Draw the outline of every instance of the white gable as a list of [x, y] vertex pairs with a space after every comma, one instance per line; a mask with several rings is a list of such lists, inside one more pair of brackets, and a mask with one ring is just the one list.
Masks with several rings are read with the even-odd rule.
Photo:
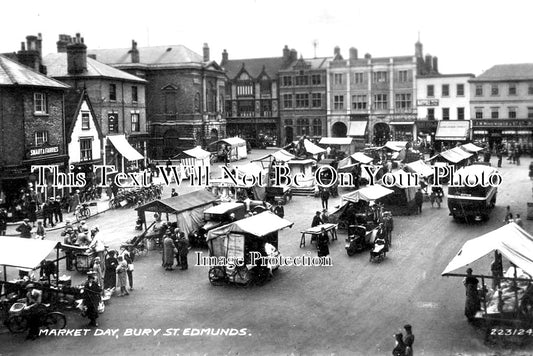
[[[69, 145], [68, 144], [69, 164], [82, 162], [81, 159], [81, 153], [80, 140], [89, 139], [91, 140], [92, 156], [92, 160], [97, 160], [102, 158], [101, 153], [101, 141], [98, 135], [95, 118], [93, 117], [85, 98], [76, 117]], [[85, 128], [82, 127], [82, 117], [87, 114], [89, 118], [89, 126]]]

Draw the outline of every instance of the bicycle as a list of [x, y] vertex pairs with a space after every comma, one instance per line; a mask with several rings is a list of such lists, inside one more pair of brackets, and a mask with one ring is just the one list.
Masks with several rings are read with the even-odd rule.
[[75, 214], [77, 221], [85, 220], [89, 218], [91, 215], [91, 211], [88, 204], [87, 203], [83, 203], [79, 205], [76, 208]]
[[[26, 304], [22, 303], [16, 303], [11, 306], [9, 313], [12, 315], [4, 322], [11, 333], [22, 333], [28, 330], [28, 314], [24, 312]], [[46, 312], [39, 318], [39, 327], [45, 327], [49, 330], [56, 329], [64, 329], [67, 323], [66, 317], [63, 313], [55, 311], [50, 311], [50, 304], [41, 304], [46, 308]]]

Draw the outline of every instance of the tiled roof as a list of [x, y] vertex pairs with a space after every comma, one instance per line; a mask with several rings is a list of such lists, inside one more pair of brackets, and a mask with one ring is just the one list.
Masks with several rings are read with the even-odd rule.
[[258, 78], [263, 71], [272, 79], [276, 78], [278, 71], [284, 68], [285, 60], [281, 57], [273, 57], [269, 58], [240, 59], [230, 60], [226, 61], [223, 66], [229, 79], [234, 79], [240, 72], [244, 64], [244, 68], [249, 75], [254, 78]]
[[43, 59], [43, 63], [47, 68], [48, 76], [59, 78], [60, 77], [99, 77], [114, 78], [122, 80], [141, 82], [145, 82], [145, 80], [100, 62], [91, 58], [87, 57], [87, 71], [81, 74], [71, 75], [68, 74], [67, 53], [53, 53], [46, 55]]
[[[329, 63], [333, 58], [331, 57], [322, 57], [320, 58], [313, 58], [309, 59], [303, 58], [303, 62], [304, 61], [306, 65], [310, 65], [308, 69], [313, 70], [322, 69], [326, 69]], [[294, 70], [294, 67], [298, 65], [302, 58], [299, 59], [292, 62], [288, 65], [282, 70]]]
[[508, 64], [496, 65], [486, 71], [477, 77], [470, 81], [494, 81], [517, 80], [529, 80], [533, 79], [533, 63], [525, 63], [521, 64]]
[[[171, 64], [196, 63], [203, 63], [203, 57], [197, 53], [182, 45], [168, 45], [170, 46], [138, 47], [139, 55], [139, 62], [142, 64], [152, 65]], [[131, 53], [131, 48], [119, 48], [115, 49], [94, 49], [88, 50], [88, 53], [96, 55], [97, 60], [110, 65], [132, 64]]]
[[29, 68], [4, 56], [0, 55], [0, 85], [15, 85], [36, 86], [58, 88], [68, 88], [67, 85], [48, 77]]
[[[70, 142], [77, 117], [82, 104], [84, 99], [87, 100], [87, 104], [90, 108], [92, 117], [94, 118], [94, 113], [91, 104], [90, 100], [85, 90], [77, 88], [78, 89], [71, 88], [65, 92], [64, 101], [65, 122], [65, 126], [68, 131], [67, 140]], [[101, 136], [101, 132], [97, 120], [93, 120], [94, 124], [100, 136]]]

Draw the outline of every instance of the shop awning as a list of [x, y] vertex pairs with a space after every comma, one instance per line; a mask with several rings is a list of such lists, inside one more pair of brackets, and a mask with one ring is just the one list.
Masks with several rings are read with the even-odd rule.
[[323, 137], [319, 142], [319, 144], [330, 145], [349, 145], [353, 142], [353, 138], [347, 137]]
[[475, 153], [483, 150], [483, 148], [477, 146], [471, 143], [468, 143], [461, 146], [462, 150], [463, 149], [467, 152], [471, 153]]
[[364, 136], [366, 132], [367, 122], [368, 121], [351, 121], [349, 127], [348, 135], [346, 136]]
[[107, 137], [120, 154], [125, 158], [130, 161], [134, 161], [144, 159], [144, 157], [131, 146], [125, 137], [125, 135], [115, 135], [111, 136], [107, 136]]
[[450, 140], [461, 141], [466, 140], [468, 134], [469, 126], [469, 121], [459, 121], [439, 121], [435, 137], [435, 140]]
[[461, 249], [443, 271], [441, 275], [445, 275], [474, 262], [496, 250], [497, 250], [510, 261], [527, 273], [533, 276], [533, 236], [514, 223], [510, 223], [500, 228], [476, 238], [470, 240], [465, 243]]
[[358, 152], [355, 153], [350, 156], [350, 157], [359, 162], [365, 164], [371, 163], [373, 160], [373, 158], [366, 156], [364, 153]]
[[40, 264], [60, 243], [56, 241], [32, 239], [26, 239], [26, 238], [2, 236], [0, 240], [0, 265], [26, 269], [34, 269], [41, 265]]
[[384, 187], [380, 185], [372, 185], [358, 190], [354, 192], [346, 194], [342, 196], [342, 200], [345, 201], [357, 202], [360, 200], [371, 201], [376, 200], [385, 196], [393, 193], [394, 191], [390, 189]]
[[414, 121], [399, 121], [395, 122], [391, 122], [388, 124], [395, 126], [406, 126], [413, 125], [414, 123]]

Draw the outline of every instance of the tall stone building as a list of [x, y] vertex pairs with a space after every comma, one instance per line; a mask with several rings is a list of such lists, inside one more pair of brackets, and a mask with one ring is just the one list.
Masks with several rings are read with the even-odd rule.
[[[28, 190], [30, 182], [35, 189], [37, 173], [30, 168], [35, 165], [56, 165], [61, 172], [65, 172], [68, 159], [66, 152], [64, 120], [64, 92], [69, 87], [34, 70], [36, 68], [44, 69], [40, 63], [40, 56], [38, 50], [34, 53], [36, 46], [35, 36], [29, 36], [27, 50], [21, 49], [22, 54], [34, 60], [32, 69], [0, 54], [0, 206], [6, 207], [10, 213], [15, 215], [19, 212], [16, 208], [21, 197], [21, 190]], [[36, 190], [40, 198], [44, 198], [49, 194], [56, 193], [52, 188], [49, 192], [43, 187]]]
[[205, 146], [210, 142], [226, 136], [226, 121], [223, 114], [224, 106], [225, 78], [224, 73], [218, 64], [210, 59], [209, 47], [204, 43], [202, 56], [184, 46], [180, 45], [140, 47], [133, 40], [130, 48], [89, 50], [90, 55], [97, 60], [146, 80], [146, 111], [150, 134], [148, 156], [155, 159], [167, 159], [186, 149], [199, 145]]
[[222, 57], [221, 66], [226, 72], [227, 81], [225, 95], [227, 130], [228, 136], [240, 136], [248, 139], [261, 140], [267, 137], [279, 143], [282, 134], [280, 128], [280, 102], [278, 77], [279, 71], [286, 68], [297, 59], [297, 52], [285, 46], [282, 56], [276, 57], [245, 59], [229, 59], [228, 51], [224, 50]]
[[413, 140], [415, 133], [416, 107], [415, 103], [416, 95], [416, 79], [418, 75], [438, 74], [438, 59], [427, 54], [424, 59], [422, 43], [416, 42], [414, 55], [374, 58], [369, 54], [365, 54], [363, 58], [359, 58], [357, 49], [351, 47], [347, 60], [343, 57], [339, 47], [334, 48], [334, 57], [329, 63], [327, 81], [327, 104], [328, 136], [339, 137], [351, 136], [362, 142], [382, 144], [388, 140]]

